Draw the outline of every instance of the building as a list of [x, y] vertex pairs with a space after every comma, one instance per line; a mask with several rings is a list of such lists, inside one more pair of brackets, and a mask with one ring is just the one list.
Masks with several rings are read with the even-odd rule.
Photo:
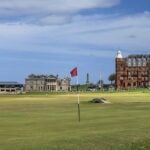
[[146, 87], [150, 87], [150, 55], [130, 55], [124, 59], [120, 51], [118, 51], [116, 58], [116, 89], [127, 89], [131, 88]]
[[50, 76], [44, 75], [37, 75], [31, 74], [33, 75], [29, 75], [27, 79], [25, 79], [25, 91], [28, 92], [37, 91], [42, 92], [46, 91], [47, 92], [67, 91], [70, 91], [71, 88], [70, 83], [70, 78], [67, 77], [67, 78], [62, 79], [58, 78], [58, 74], [57, 76], [49, 75]]
[[21, 93], [23, 90], [23, 84], [21, 84], [17, 82], [0, 82], [0, 92], [1, 94], [14, 93]]

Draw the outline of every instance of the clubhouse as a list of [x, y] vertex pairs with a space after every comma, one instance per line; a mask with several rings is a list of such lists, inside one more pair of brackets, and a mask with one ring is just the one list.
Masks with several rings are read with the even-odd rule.
[[58, 75], [54, 76], [55, 75], [39, 75], [31, 74], [31, 76], [30, 74], [26, 80], [25, 78], [25, 92], [31, 92], [35, 91], [40, 92], [49, 92], [66, 91], [70, 91], [71, 89], [70, 80], [71, 79], [67, 77], [62, 79], [59, 78]]

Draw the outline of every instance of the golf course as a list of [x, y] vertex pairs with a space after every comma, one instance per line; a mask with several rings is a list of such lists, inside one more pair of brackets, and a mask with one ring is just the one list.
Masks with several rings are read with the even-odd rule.
[[[94, 92], [80, 93], [81, 121], [78, 123], [77, 106], [77, 93], [37, 93], [17, 95], [0, 95], [0, 150], [150, 150], [150, 90], [142, 90], [140, 91], [105, 92]], [[88, 102], [94, 98], [102, 98], [100, 97], [107, 99], [110, 103], [107, 104], [93, 103]]]

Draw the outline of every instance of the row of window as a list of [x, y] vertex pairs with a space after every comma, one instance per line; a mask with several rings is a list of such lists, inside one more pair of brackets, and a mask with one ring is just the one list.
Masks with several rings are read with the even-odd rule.
[[136, 58], [138, 59], [134, 58], [128, 58], [127, 61], [127, 63], [129, 67], [132, 66], [146, 66], [148, 61], [150, 61], [150, 59], [149, 58], [145, 59], [147, 58]]
[[134, 76], [147, 75], [145, 76], [149, 75], [149, 72], [128, 72], [128, 76], [134, 75]]
[[[53, 80], [49, 81], [46, 82], [42, 81], [26, 81], [26, 84], [43, 84], [47, 83], [56, 84], [57, 82], [58, 81], [53, 81], [55, 80], [51, 81]], [[58, 82], [58, 84], [61, 85], [62, 84], [66, 84], [70, 82], [64, 81], [61, 82]]]
[[148, 87], [149, 85], [149, 83], [147, 82], [138, 82], [128, 83], [126, 84], [125, 82], [121, 82], [121, 86], [126, 87], [126, 86], [130, 87], [134, 87], [141, 86]]
[[37, 90], [41, 91], [46, 89], [49, 90], [56, 90], [56, 86], [54, 85], [49, 85], [45, 87], [40, 86], [38, 87], [34, 86], [30, 86], [30, 89], [33, 90]]

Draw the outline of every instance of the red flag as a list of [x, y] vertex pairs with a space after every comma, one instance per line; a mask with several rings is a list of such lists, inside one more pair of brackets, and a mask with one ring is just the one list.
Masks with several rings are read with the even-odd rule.
[[78, 74], [77, 67], [73, 69], [70, 73], [72, 77], [79, 75]]

